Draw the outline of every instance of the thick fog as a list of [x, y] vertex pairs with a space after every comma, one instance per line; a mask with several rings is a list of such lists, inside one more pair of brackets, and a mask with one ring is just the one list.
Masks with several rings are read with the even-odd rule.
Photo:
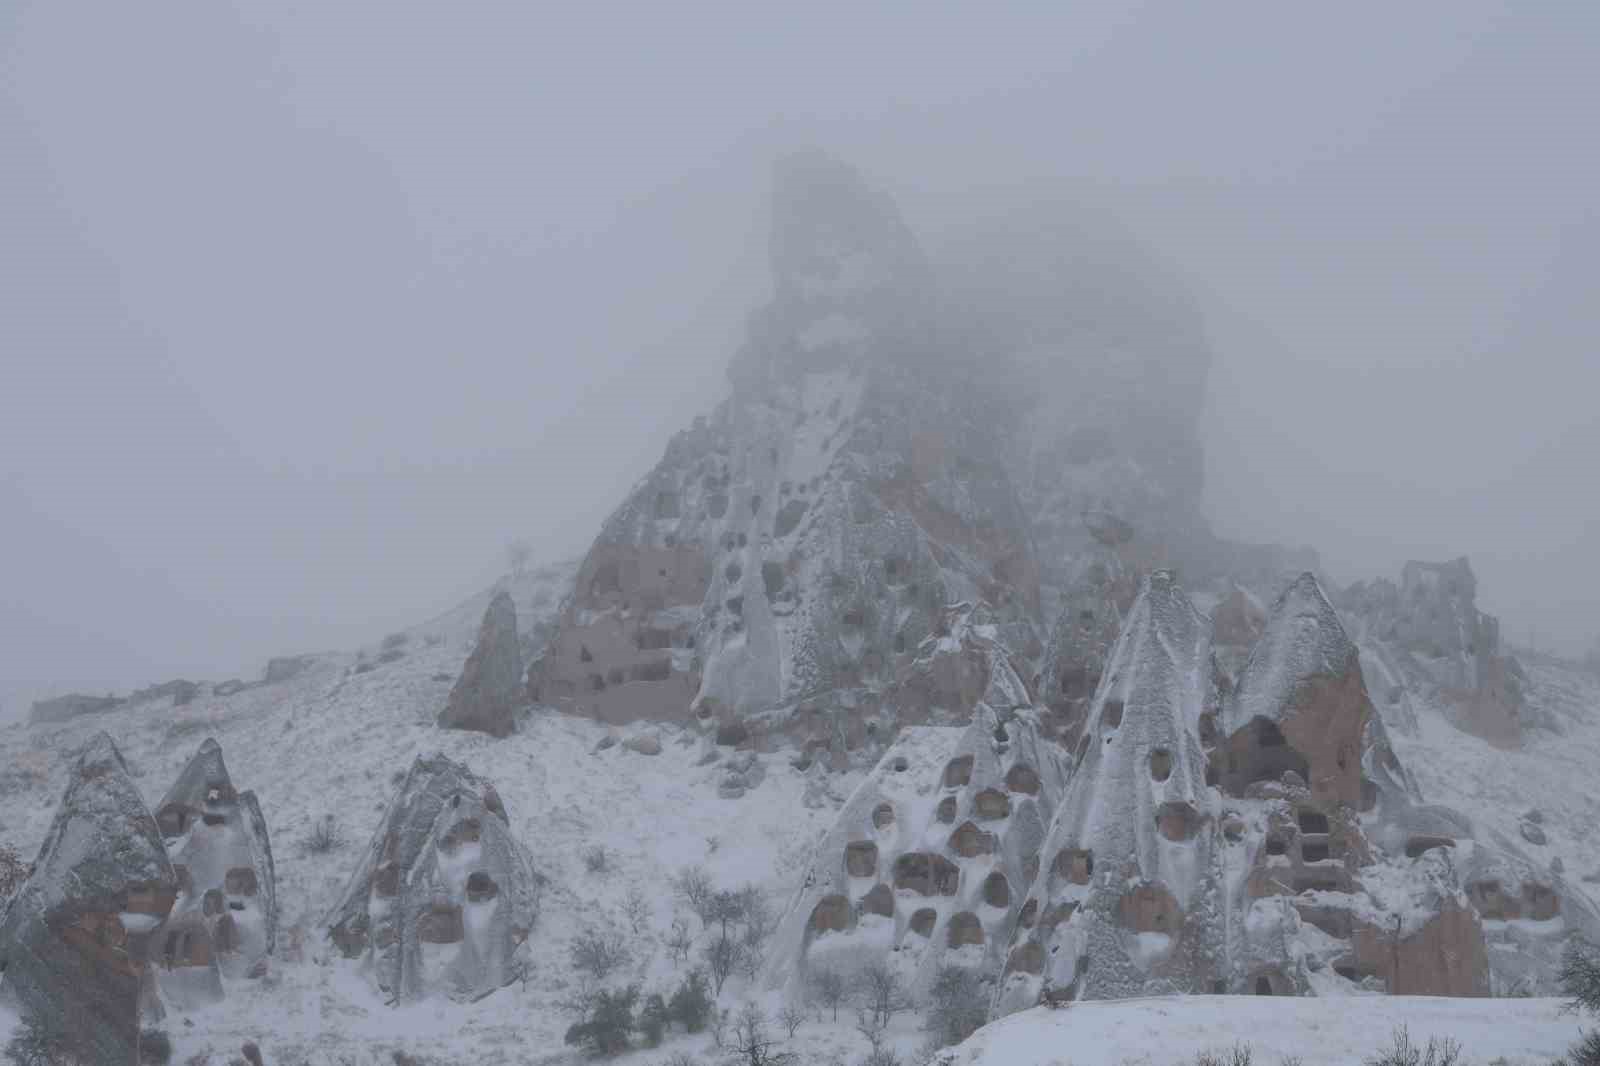
[[269, 654], [359, 644], [448, 607], [501, 572], [506, 541], [527, 536], [542, 560], [575, 555], [686, 419], [716, 403], [745, 315], [767, 289], [763, 203], [773, 154], [812, 143], [848, 159], [890, 192], [932, 250], [987, 219], [1070, 216], [1134, 240], [1190, 293], [1213, 350], [1205, 411], [1206, 511], [1226, 536], [1314, 545], [1338, 580], [1396, 575], [1405, 559], [1472, 556], [1484, 608], [1500, 613], [1514, 642], [1577, 653], [1600, 633], [1600, 206], [1600, 9], [1590, 4], [952, 6], [807, 4], [775, 17], [764, 5], [234, 4], [209, 1], [160, 5], [13, 3], [0, 10], [0, 531], [0, 699], [11, 713], [26, 690], [252, 674]]

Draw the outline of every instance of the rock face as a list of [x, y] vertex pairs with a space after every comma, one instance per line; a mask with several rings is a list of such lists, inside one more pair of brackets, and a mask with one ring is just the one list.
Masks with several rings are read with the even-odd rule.
[[540, 700], [612, 723], [696, 715], [709, 725], [756, 714], [799, 739], [829, 742], [839, 731], [827, 712], [840, 709], [865, 723], [879, 717], [884, 694], [907, 670], [949, 603], [983, 604], [1023, 650], [1040, 648], [1037, 568], [1025, 518], [1004, 469], [1003, 418], [962, 380], [935, 327], [929, 267], [894, 207], [843, 164], [809, 153], [788, 159], [777, 170], [771, 250], [776, 297], [753, 318], [748, 338], [730, 367], [733, 395], [711, 415], [674, 439], [658, 467], [607, 523], [585, 562], [537, 681]]
[[505, 809], [491, 784], [444, 757], [418, 758], [389, 806], [365, 856], [327, 922], [330, 938], [347, 957], [363, 959], [378, 988], [397, 1004], [440, 992], [462, 1002], [482, 998], [524, 974], [528, 961], [527, 941], [536, 917], [540, 882], [527, 852], [511, 833]]
[[276, 944], [277, 913], [275, 870], [265, 822], [254, 792], [237, 793], [228, 774], [220, 745], [210, 738], [202, 744], [157, 808], [156, 818], [178, 877], [179, 893], [157, 956], [163, 994], [169, 1003], [191, 1005], [222, 996], [218, 972], [235, 979], [256, 973]]
[[503, 590], [495, 595], [485, 613], [476, 644], [451, 692], [448, 705], [439, 718], [440, 727], [481, 731], [502, 739], [514, 730], [515, 712], [522, 700], [521, 647], [518, 635], [516, 613], [510, 594]]
[[0, 965], [4, 974], [3, 992], [26, 1011], [42, 1014], [81, 1041], [81, 1058], [97, 1063], [135, 1063], [141, 1022], [162, 1015], [148, 958], [150, 944], [159, 938], [178, 891], [177, 879], [156, 826], [110, 737], [100, 732], [87, 744], [72, 770], [68, 787], [27, 883], [0, 921]]
[[1450, 709], [1459, 728], [1504, 747], [1519, 746], [1524, 731], [1538, 724], [1526, 719], [1522, 669], [1501, 645], [1498, 620], [1476, 609], [1476, 580], [1466, 557], [1446, 563], [1407, 562], [1399, 587], [1384, 579], [1353, 586], [1339, 599], [1358, 635], [1369, 682], [1386, 696], [1385, 715], [1399, 728], [1414, 731], [1415, 711], [1408, 706], [1414, 694]]
[[870, 963], [887, 962], [913, 993], [921, 996], [941, 965], [961, 965], [988, 977], [998, 972], [1012, 928], [1023, 912], [1023, 888], [1037, 871], [1040, 844], [1062, 786], [1063, 769], [1056, 745], [1040, 736], [1038, 716], [1030, 710], [998, 712], [981, 702], [968, 727], [907, 727], [844, 806], [834, 828], [819, 845], [803, 883], [783, 917], [767, 964], [766, 981], [795, 998], [804, 998], [811, 976], [821, 967], [849, 977]]

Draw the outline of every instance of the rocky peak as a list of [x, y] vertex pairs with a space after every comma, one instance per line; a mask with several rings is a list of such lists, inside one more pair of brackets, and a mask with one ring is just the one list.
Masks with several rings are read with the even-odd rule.
[[442, 727], [480, 731], [498, 737], [508, 736], [514, 729], [516, 710], [522, 700], [521, 651], [515, 607], [508, 591], [501, 589], [491, 600], [480, 625], [477, 642], [452, 690], [447, 707], [440, 715], [439, 723]]

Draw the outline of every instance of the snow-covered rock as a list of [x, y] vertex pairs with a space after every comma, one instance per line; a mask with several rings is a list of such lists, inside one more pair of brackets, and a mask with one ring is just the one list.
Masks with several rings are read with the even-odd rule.
[[142, 1021], [162, 1016], [149, 957], [150, 944], [158, 940], [177, 893], [178, 882], [155, 822], [128, 773], [127, 765], [108, 734], [96, 733], [74, 762], [65, 792], [29, 879], [0, 920], [0, 991], [25, 1011], [46, 1017], [51, 1028], [66, 1032], [86, 1058], [96, 1063], [134, 1063]]
[[491, 600], [480, 625], [477, 642], [450, 694], [448, 705], [439, 717], [440, 727], [473, 730], [499, 737], [509, 736], [515, 726], [515, 711], [522, 701], [522, 664], [516, 610], [509, 591], [502, 589]]
[[218, 741], [207, 738], [156, 808], [156, 818], [178, 876], [179, 894], [157, 955], [164, 997], [173, 1005], [194, 1005], [223, 994], [217, 971], [235, 978], [257, 973], [275, 946], [278, 918], [275, 869], [265, 820], [254, 792], [238, 792], [231, 782]]
[[505, 809], [492, 785], [444, 756], [418, 757], [391, 801], [363, 859], [326, 922], [329, 937], [346, 957], [362, 958], [377, 987], [394, 1002], [412, 1001], [437, 992], [459, 1000], [475, 1000], [525, 975], [528, 941], [537, 915], [541, 880], [524, 845], [511, 833]]

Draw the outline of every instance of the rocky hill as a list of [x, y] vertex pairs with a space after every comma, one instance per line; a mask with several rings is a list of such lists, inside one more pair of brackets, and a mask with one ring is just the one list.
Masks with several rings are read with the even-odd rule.
[[[805, 152], [776, 168], [771, 246], [774, 294], [729, 362], [730, 396], [680, 434], [605, 523], [582, 560], [507, 577], [457, 609], [366, 649], [275, 658], [260, 680], [156, 686], [123, 698], [69, 698], [0, 733], [0, 837], [40, 859], [1, 927], [5, 988], [36, 1004], [81, 969], [98, 975], [115, 1020], [102, 1057], [117, 1060], [164, 1011], [181, 1053], [224, 1060], [252, 1039], [275, 1061], [392, 1061], [392, 1052], [492, 1063], [564, 1061], [573, 1005], [603, 986], [668, 992], [741, 921], [740, 963], [717, 980], [723, 1005], [813, 1006], [819, 976], [887, 972], [910, 1003], [923, 1004], [959, 970], [990, 1018], [1051, 1004], [1156, 996], [1549, 995], [1557, 952], [1572, 934], [1600, 935], [1590, 889], [1600, 878], [1599, 800], [1587, 784], [1600, 751], [1600, 677], [1577, 664], [1513, 656], [1484, 612], [1468, 562], [1409, 563], [1400, 576], [1337, 589], [1307, 549], [1225, 542], [1202, 519], [1197, 413], [1210, 354], [1182, 291], [1124, 242], [1074, 233], [972, 235], [929, 255], [886, 197], [839, 160]], [[815, 1061], [859, 1058], [862, 1040], [847, 1021], [811, 1019], [790, 1038]], [[117, 942], [118, 965], [92, 936], [50, 939], [63, 906]], [[719, 919], [680, 888], [695, 879], [747, 902]], [[891, 1012], [890, 1039], [907, 1050], [923, 1041], [914, 1012]], [[1007, 1020], [973, 1046], [1010, 1049], [1024, 1028]], [[121, 841], [104, 860], [66, 845], [86, 838]], [[602, 975], [589, 967], [595, 942], [616, 952]]]

